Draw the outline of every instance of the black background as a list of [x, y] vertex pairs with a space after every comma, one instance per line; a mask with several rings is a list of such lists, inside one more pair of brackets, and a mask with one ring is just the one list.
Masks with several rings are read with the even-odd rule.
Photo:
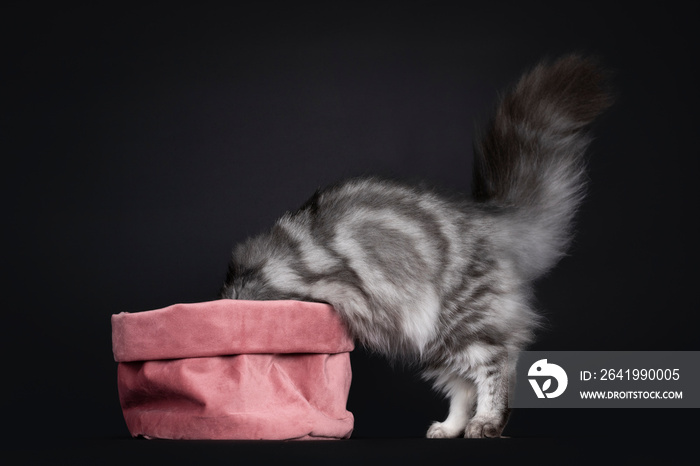
[[110, 314], [214, 299], [224, 277], [230, 249], [235, 243], [270, 226], [277, 217], [301, 204], [316, 188], [353, 175], [374, 174], [433, 182], [455, 191], [469, 193], [474, 127], [488, 116], [499, 91], [540, 59], [574, 51], [596, 55], [612, 72], [617, 104], [597, 122], [589, 162], [589, 195], [578, 216], [578, 234], [570, 255], [538, 285], [538, 305], [546, 319], [532, 350], [699, 350], [697, 185], [698, 167], [698, 41], [689, 4], [569, 2], [409, 3], [320, 3], [182, 7], [171, 5], [76, 4], [46, 7], [11, 3], [0, 8], [2, 54], [0, 58], [3, 228], [3, 414], [13, 433], [5, 439], [30, 461], [94, 461], [103, 456], [131, 461], [152, 456], [166, 461], [297, 458], [338, 462], [393, 458], [423, 462], [479, 456], [500, 458], [555, 451], [595, 455], [597, 443], [629, 456], [671, 455], [679, 450], [671, 439], [696, 435], [695, 410], [515, 410], [505, 433], [510, 441], [420, 441], [431, 421], [445, 416], [447, 405], [409, 368], [396, 367], [359, 349], [353, 353], [353, 383], [348, 406], [357, 419], [352, 441], [329, 444], [147, 442], [129, 439], [118, 402], [110, 336]]

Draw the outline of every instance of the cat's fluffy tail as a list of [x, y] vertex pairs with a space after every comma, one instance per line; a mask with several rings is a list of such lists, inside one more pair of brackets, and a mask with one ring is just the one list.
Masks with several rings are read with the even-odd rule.
[[476, 149], [473, 192], [475, 200], [492, 206], [502, 213], [504, 246], [515, 255], [515, 262], [523, 274], [529, 278], [536, 278], [552, 267], [565, 252], [570, 242], [573, 216], [583, 197], [585, 183], [584, 164], [584, 153], [590, 141], [586, 128], [594, 118], [610, 105], [612, 99], [607, 91], [606, 75], [595, 61], [571, 54], [550, 64], [543, 62], [522, 77], [515, 87], [503, 96]]

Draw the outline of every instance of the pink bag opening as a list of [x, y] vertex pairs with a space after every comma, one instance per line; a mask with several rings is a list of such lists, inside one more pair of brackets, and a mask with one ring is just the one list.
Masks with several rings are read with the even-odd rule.
[[219, 300], [205, 303], [179, 304], [157, 310], [134, 313], [122, 313], [112, 316], [112, 337], [114, 358], [118, 363], [118, 385], [120, 401], [126, 423], [132, 436], [173, 439], [329, 439], [350, 437], [354, 423], [353, 415], [345, 409], [351, 381], [350, 353], [353, 343], [339, 317], [332, 307], [326, 304], [291, 301], [257, 301]]

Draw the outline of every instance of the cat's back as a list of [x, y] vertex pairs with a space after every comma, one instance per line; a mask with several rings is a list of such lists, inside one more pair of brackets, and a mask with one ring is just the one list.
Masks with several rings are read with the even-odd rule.
[[443, 194], [428, 187], [372, 177], [352, 179], [319, 191], [296, 212], [282, 218], [278, 226], [297, 241], [302, 267], [307, 275], [314, 278], [308, 294], [311, 298], [331, 303], [338, 309], [364, 343], [376, 348], [390, 348], [389, 352], [424, 351], [435, 337], [438, 330], [450, 320], [448, 313], [457, 308], [464, 295], [479, 283], [469, 281], [475, 277], [485, 278], [494, 268], [488, 265], [492, 251], [483, 244], [489, 236], [488, 216], [467, 199]]
[[466, 253], [487, 228], [478, 211], [468, 199], [457, 194], [446, 194], [424, 185], [412, 184], [374, 177], [366, 177], [347, 180], [319, 191], [288, 220], [307, 231], [320, 246], [347, 260], [363, 276], [376, 276], [378, 281], [419, 281], [423, 283], [433, 283], [437, 280], [454, 281], [447, 278], [465, 265]]
[[339, 219], [349, 215], [355, 216], [359, 219], [367, 215], [374, 217], [384, 214], [386, 221], [394, 221], [400, 218], [413, 219], [417, 222], [424, 222], [453, 219], [457, 220], [468, 213], [473, 207], [472, 203], [464, 196], [454, 193], [446, 193], [424, 184], [404, 182], [375, 177], [362, 177], [349, 179], [318, 191], [302, 208], [310, 208], [317, 214], [328, 220]]

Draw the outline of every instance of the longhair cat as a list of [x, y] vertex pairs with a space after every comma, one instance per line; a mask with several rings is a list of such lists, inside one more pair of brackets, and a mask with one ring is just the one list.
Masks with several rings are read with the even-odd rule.
[[355, 338], [368, 348], [394, 358], [418, 363], [426, 379], [451, 400], [447, 420], [433, 423], [426, 435], [431, 438], [470, 437], [500, 437], [509, 416], [508, 397], [516, 355], [532, 338], [539, 319], [531, 306], [533, 281], [552, 268], [566, 251], [571, 239], [573, 216], [584, 195], [584, 153], [590, 141], [586, 127], [610, 102], [604, 73], [593, 60], [570, 54], [552, 63], [543, 62], [527, 73], [503, 96], [476, 147], [472, 199], [445, 196], [427, 188], [374, 178], [354, 179], [320, 190], [295, 212], [283, 215], [269, 231], [235, 246], [221, 298], [253, 300], [291, 299], [329, 303], [336, 309]]

